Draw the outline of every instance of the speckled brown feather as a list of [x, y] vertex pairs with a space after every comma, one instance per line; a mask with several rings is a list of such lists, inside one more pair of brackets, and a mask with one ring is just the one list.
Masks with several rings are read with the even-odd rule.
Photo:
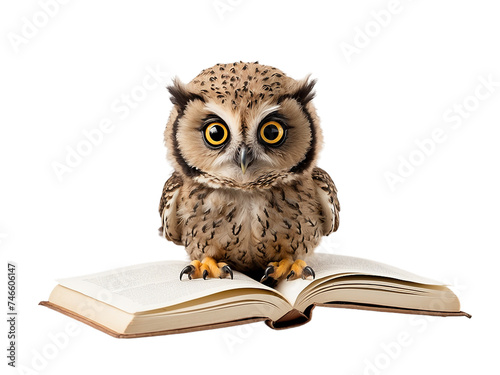
[[[321, 198], [327, 198], [327, 203], [322, 205], [323, 210], [322, 212], [324, 220], [323, 231], [324, 235], [328, 235], [333, 232], [337, 231], [339, 224], [339, 220], [340, 206], [337, 195], [337, 190], [335, 185], [328, 173], [321, 169], [322, 168], [313, 168], [312, 177], [318, 188], [322, 190], [326, 195]], [[324, 202], [324, 199], [321, 201]]]
[[175, 197], [183, 183], [181, 175], [175, 171], [170, 178], [165, 182], [159, 206], [159, 212], [162, 219], [162, 226], [160, 230], [165, 238], [179, 245], [182, 245], [182, 235], [179, 226], [180, 223], [175, 209], [176, 205]]

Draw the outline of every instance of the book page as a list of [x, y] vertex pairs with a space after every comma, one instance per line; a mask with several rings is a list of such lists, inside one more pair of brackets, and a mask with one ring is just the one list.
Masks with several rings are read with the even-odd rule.
[[316, 253], [305, 260], [307, 264], [314, 269], [316, 276], [315, 280], [306, 280], [298, 279], [290, 281], [283, 281], [279, 283], [276, 289], [288, 299], [293, 306], [299, 295], [305, 288], [311, 284], [319, 284], [324, 279], [330, 279], [336, 276], [349, 275], [360, 275], [379, 276], [413, 282], [416, 283], [434, 285], [444, 285], [443, 283], [424, 277], [415, 274], [390, 265], [366, 259], [348, 256], [322, 253]]
[[240, 272], [233, 271], [235, 279], [198, 279], [188, 280], [186, 275], [181, 282], [178, 276], [187, 263], [180, 261], [163, 261], [126, 267], [89, 275], [58, 280], [59, 284], [130, 313], [159, 309], [225, 291], [230, 290], [248, 288], [266, 290], [274, 294], [280, 295], [271, 288], [261, 284]]

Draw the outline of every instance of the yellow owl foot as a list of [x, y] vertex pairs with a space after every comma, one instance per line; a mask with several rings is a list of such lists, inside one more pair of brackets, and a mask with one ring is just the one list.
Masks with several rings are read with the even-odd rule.
[[222, 262], [218, 262], [214, 259], [210, 257], [205, 257], [201, 262], [198, 260], [193, 260], [190, 265], [186, 266], [180, 273], [180, 280], [182, 280], [183, 275], [187, 274], [189, 280], [202, 277], [203, 279], [212, 278], [225, 278], [229, 275], [232, 280], [233, 278], [233, 273], [230, 267], [226, 263]]
[[305, 261], [299, 259], [295, 260], [295, 262], [290, 259], [284, 259], [279, 262], [273, 262], [269, 263], [267, 267], [263, 276], [260, 281], [264, 283], [267, 279], [271, 278], [277, 281], [286, 275], [286, 280], [292, 280], [298, 278], [306, 279], [310, 277], [315, 278], [315, 272], [311, 267], [307, 265]]

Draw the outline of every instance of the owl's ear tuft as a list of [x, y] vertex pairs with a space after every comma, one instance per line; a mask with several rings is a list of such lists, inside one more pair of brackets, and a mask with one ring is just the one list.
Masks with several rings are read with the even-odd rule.
[[167, 87], [167, 89], [171, 95], [170, 99], [173, 104], [177, 106], [183, 111], [187, 105], [191, 101], [196, 100], [200, 100], [204, 102], [204, 98], [200, 95], [190, 92], [187, 88], [185, 84], [180, 81], [178, 77], [174, 77], [172, 85]]
[[310, 74], [302, 80], [298, 82], [297, 87], [291, 96], [293, 98], [304, 106], [308, 103], [315, 97], [315, 93], [313, 90], [316, 83], [316, 79], [310, 80]]

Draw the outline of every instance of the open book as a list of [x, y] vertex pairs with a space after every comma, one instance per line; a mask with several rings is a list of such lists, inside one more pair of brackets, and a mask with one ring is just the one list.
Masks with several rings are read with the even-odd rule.
[[75, 318], [115, 337], [126, 338], [179, 333], [263, 321], [272, 328], [277, 329], [300, 325], [310, 320], [313, 306], [338, 307], [445, 316], [471, 316], [459, 310], [461, 306], [456, 295], [441, 283], [374, 261], [346, 256], [317, 253], [306, 260], [316, 273], [316, 280], [301, 280], [281, 281], [274, 290], [238, 272], [234, 272], [234, 279], [207, 279], [179, 280], [179, 272], [187, 263], [179, 261], [163, 261], [127, 267], [90, 275], [60, 280], [47, 301], [40, 302], [40, 304]]

